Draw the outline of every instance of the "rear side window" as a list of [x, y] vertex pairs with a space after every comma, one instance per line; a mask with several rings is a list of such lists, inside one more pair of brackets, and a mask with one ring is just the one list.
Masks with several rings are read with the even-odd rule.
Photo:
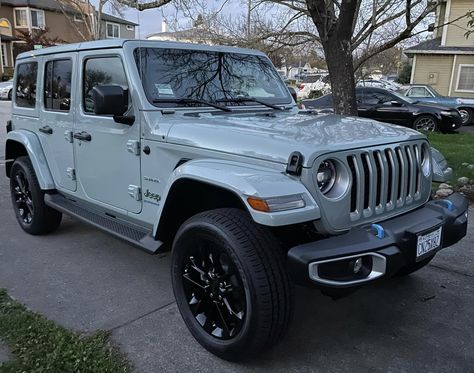
[[38, 67], [37, 62], [29, 62], [27, 63], [23, 63], [18, 65], [17, 69], [16, 86], [16, 98], [15, 102], [18, 107], [30, 108], [34, 108], [36, 104], [36, 93], [37, 73]]
[[83, 91], [84, 111], [88, 113], [94, 113], [94, 105], [92, 93], [93, 88], [97, 85], [120, 85], [124, 90], [128, 90], [128, 85], [123, 65], [121, 59], [118, 57], [99, 57], [97, 58], [93, 58], [86, 60], [84, 70]]
[[44, 96], [45, 108], [48, 110], [63, 111], [69, 111], [71, 103], [71, 92], [72, 70], [72, 60], [56, 60], [54, 61], [50, 61], [46, 63], [45, 72], [45, 84]]

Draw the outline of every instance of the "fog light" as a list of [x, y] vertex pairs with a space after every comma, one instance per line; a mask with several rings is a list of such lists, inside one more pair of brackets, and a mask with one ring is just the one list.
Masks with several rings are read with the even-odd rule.
[[363, 263], [363, 262], [362, 258], [358, 258], [358, 259], [354, 261], [353, 269], [353, 273], [356, 274], [361, 270]]

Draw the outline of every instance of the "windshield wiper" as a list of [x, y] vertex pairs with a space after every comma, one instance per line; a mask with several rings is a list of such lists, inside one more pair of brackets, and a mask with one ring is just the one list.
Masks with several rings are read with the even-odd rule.
[[153, 100], [153, 103], [172, 103], [188, 105], [189, 104], [201, 104], [213, 107], [221, 110], [227, 112], [232, 112], [232, 111], [229, 107], [219, 105], [215, 103], [204, 100], [199, 99], [185, 98], [159, 98]]
[[219, 99], [215, 101], [218, 102], [233, 102], [237, 103], [254, 102], [271, 108], [275, 110], [285, 110], [284, 108], [268, 103], [252, 97], [238, 97], [234, 98], [229, 98]]

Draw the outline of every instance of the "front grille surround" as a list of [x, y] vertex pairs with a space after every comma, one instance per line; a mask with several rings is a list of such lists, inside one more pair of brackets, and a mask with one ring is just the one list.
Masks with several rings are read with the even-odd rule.
[[427, 167], [431, 167], [431, 154], [428, 142], [424, 140], [416, 140], [367, 148], [347, 150], [328, 154], [318, 157], [313, 167], [313, 172], [318, 169], [320, 163], [326, 159], [336, 159], [347, 167], [350, 180], [346, 193], [338, 198], [334, 199], [323, 195], [316, 186], [316, 198], [325, 217], [326, 231], [343, 230], [358, 225], [370, 222], [380, 221], [400, 214], [424, 204], [430, 196], [432, 172], [426, 172]]

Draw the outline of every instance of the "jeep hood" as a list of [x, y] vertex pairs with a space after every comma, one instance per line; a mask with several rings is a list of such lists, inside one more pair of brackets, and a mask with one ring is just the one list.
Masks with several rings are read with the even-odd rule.
[[165, 141], [171, 143], [281, 163], [287, 163], [289, 157], [292, 152], [298, 151], [304, 155], [304, 167], [310, 167], [318, 156], [326, 153], [354, 148], [361, 148], [383, 144], [400, 142], [425, 137], [412, 129], [356, 117], [346, 117], [334, 115], [320, 115], [297, 113], [290, 112], [271, 115], [239, 114], [225, 114], [221, 115], [201, 114], [196, 116], [182, 115], [174, 115], [169, 124], [169, 130]]

